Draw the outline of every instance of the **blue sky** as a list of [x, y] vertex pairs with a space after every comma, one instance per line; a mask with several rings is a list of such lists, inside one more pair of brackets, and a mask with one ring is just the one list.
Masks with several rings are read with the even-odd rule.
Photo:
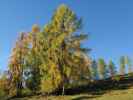
[[84, 32], [89, 33], [90, 37], [88, 41], [84, 42], [86, 46], [92, 49], [91, 56], [96, 59], [100, 57], [104, 57], [107, 61], [112, 58], [115, 63], [118, 63], [119, 57], [122, 55], [128, 55], [133, 58], [133, 47], [132, 43], [133, 33], [133, 0], [0, 0], [0, 69], [5, 70], [7, 67], [10, 54], [15, 41], [19, 34], [19, 32], [26, 31], [30, 31], [32, 25], [35, 24], [39, 24], [41, 27], [49, 21], [54, 11], [59, 5], [63, 3], [67, 5], [79, 16], [83, 18]]

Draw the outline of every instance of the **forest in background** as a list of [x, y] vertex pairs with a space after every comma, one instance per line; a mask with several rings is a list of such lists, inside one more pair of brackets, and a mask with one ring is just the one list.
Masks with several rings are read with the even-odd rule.
[[38, 95], [36, 94], [48, 95], [52, 93], [56, 93], [56, 91], [61, 90], [60, 94], [65, 95], [65, 90], [77, 87], [84, 85], [91, 85], [98, 80], [105, 80], [111, 78], [110, 80], [114, 80], [119, 81], [123, 78], [122, 75], [127, 75], [127, 77], [132, 76], [132, 63], [131, 59], [127, 56], [121, 56], [119, 63], [119, 70], [111, 59], [107, 64], [103, 58], [99, 58], [98, 60], [92, 59], [89, 55], [91, 48], [87, 48], [83, 46], [84, 41], [88, 39], [88, 34], [83, 32], [82, 27], [83, 27], [82, 18], [77, 17], [77, 16], [70, 8], [63, 4], [56, 9], [51, 19], [42, 29], [37, 25], [32, 26], [31, 32], [21, 32], [12, 50], [8, 66], [8, 70], [3, 73], [0, 78], [0, 98], [8, 97], [9, 98], [14, 97], [18, 97], [30, 95]]

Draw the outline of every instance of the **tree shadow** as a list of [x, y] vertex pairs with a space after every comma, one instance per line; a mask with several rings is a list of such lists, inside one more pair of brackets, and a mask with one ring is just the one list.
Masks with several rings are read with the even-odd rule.
[[90, 99], [91, 100], [93, 98], [100, 97], [98, 96], [78, 96], [80, 97], [76, 97], [70, 100], [79, 100]]
[[[85, 94], [89, 94], [88, 96], [82, 96], [82, 98], [88, 98], [88, 99], [94, 97], [92, 98], [96, 98], [103, 95], [104, 94], [113, 90], [124, 90], [129, 88], [133, 86], [133, 77], [129, 78], [124, 78], [120, 80], [113, 80], [110, 78], [103, 80], [97, 80], [92, 83], [88, 83], [87, 85], [83, 85], [81, 86], [80, 84], [80, 86], [67, 89], [65, 89], [65, 95], [72, 95]], [[62, 91], [62, 89], [61, 89], [55, 92], [57, 93], [53, 95], [60, 95]], [[81, 97], [78, 97], [80, 98], [76, 100], [80, 100]], [[89, 95], [93, 95], [91, 97]]]

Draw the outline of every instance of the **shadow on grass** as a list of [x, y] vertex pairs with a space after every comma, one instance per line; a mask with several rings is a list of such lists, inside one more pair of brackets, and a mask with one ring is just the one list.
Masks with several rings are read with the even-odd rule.
[[[96, 98], [101, 96], [104, 95], [104, 94], [109, 92], [113, 90], [123, 90], [127, 89], [131, 87], [133, 87], [133, 78], [128, 78], [130, 79], [124, 79], [118, 80], [120, 81], [110, 79], [102, 80], [98, 80], [92, 83], [88, 83], [88, 85], [84, 85], [73, 88], [65, 89], [65, 95], [71, 95], [75, 96], [73, 95], [84, 94], [90, 94], [87, 96], [81, 96], [71, 99], [74, 100], [90, 99], [91, 100], [91, 98]], [[61, 94], [62, 90], [60, 90], [62, 89], [58, 90], [58, 93], [56, 90], [56, 94], [53, 95], [57, 95]]]
[[100, 97], [98, 96], [78, 96], [80, 97], [76, 97], [70, 100], [83, 100], [86, 99], [84, 100], [89, 99], [91, 100], [93, 98]]

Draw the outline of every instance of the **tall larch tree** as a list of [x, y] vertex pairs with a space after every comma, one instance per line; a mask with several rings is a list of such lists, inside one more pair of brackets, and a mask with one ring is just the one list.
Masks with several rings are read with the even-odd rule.
[[21, 95], [21, 92], [23, 91], [21, 91], [23, 87], [23, 73], [24, 75], [23, 71], [24, 73], [25, 63], [24, 58], [27, 53], [28, 49], [27, 44], [27, 35], [25, 33], [21, 33], [21, 34], [16, 43], [14, 48], [13, 48], [9, 63], [10, 80], [10, 90], [9, 95], [13, 96], [17, 96]]
[[[76, 16], [74, 12], [70, 10], [67, 6], [63, 4], [55, 11], [54, 15], [51, 20], [45, 27], [43, 33], [45, 44], [46, 42], [45, 47], [44, 52], [45, 50], [46, 55], [44, 55], [45, 62], [41, 68], [43, 69], [42, 76], [42, 82], [41, 87], [42, 85], [42, 91], [45, 91], [48, 86], [50, 90], [53, 88], [47, 85], [51, 84], [55, 89], [57, 88], [61, 88], [61, 86], [63, 90], [62, 94], [64, 94], [64, 89], [66, 85], [67, 84], [71, 82], [69, 81], [75, 81], [82, 77], [82, 78], [88, 75], [89, 68], [88, 70], [89, 61], [88, 58], [86, 58], [84, 54], [88, 55], [87, 54], [88, 49], [84, 48], [81, 46], [81, 42], [86, 39], [87, 39], [87, 35], [83, 34], [79, 34], [76, 32], [79, 32], [82, 24], [80, 19]], [[46, 76], [46, 73], [48, 73], [48, 76]], [[81, 66], [84, 65], [86, 66]]]
[[40, 63], [40, 59], [39, 52], [40, 54], [39, 46], [40, 46], [39, 42], [41, 39], [39, 37], [40, 29], [38, 25], [36, 23], [34, 26], [33, 24], [32, 31], [28, 33], [28, 38], [29, 42], [28, 40], [29, 51], [26, 58], [27, 58], [26, 61], [28, 73], [29, 73], [27, 77], [26, 84], [29, 89], [32, 90], [33, 93], [35, 93], [39, 92], [40, 88], [40, 77], [41, 79], [40, 74], [40, 67], [39, 69]]

